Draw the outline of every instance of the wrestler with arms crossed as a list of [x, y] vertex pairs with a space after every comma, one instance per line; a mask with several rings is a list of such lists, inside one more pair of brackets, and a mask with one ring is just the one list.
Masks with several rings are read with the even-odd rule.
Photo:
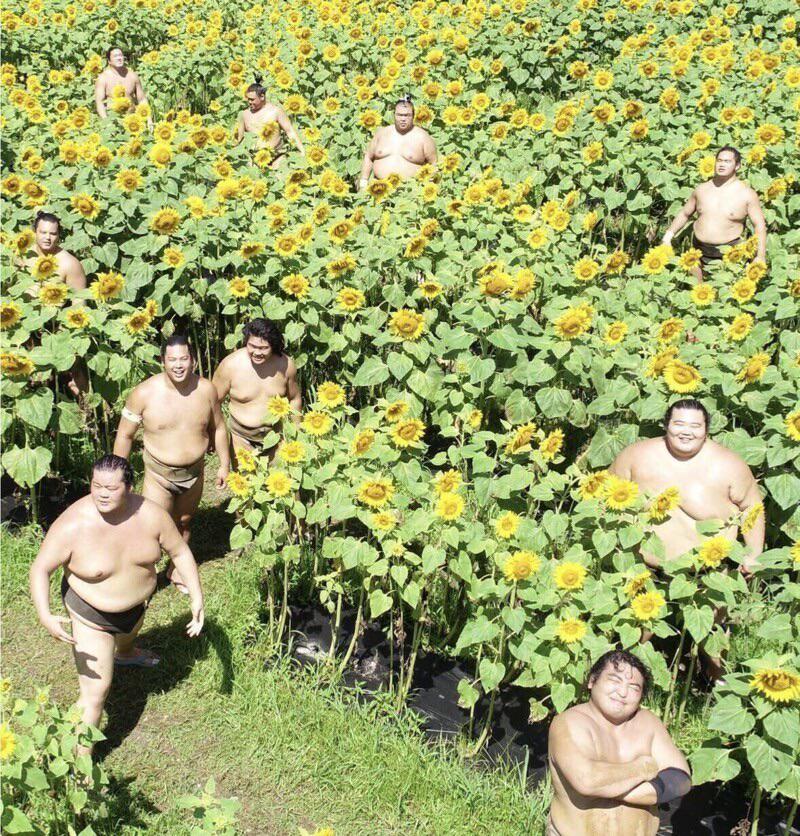
[[[203, 596], [195, 559], [168, 514], [156, 504], [132, 492], [133, 474], [130, 463], [116, 455], [106, 455], [94, 462], [89, 495], [69, 506], [52, 524], [30, 569], [30, 594], [40, 622], [55, 639], [72, 645], [78, 674], [80, 695], [78, 702], [84, 722], [98, 727], [112, 681], [114, 664], [151, 667], [159, 662], [155, 654], [134, 646], [149, 601], [156, 587], [156, 566], [164, 549], [180, 572], [190, 595], [192, 618], [185, 631], [191, 637], [199, 635], [204, 623]], [[64, 570], [60, 593], [69, 618], [54, 616], [50, 609], [50, 576], [61, 566]], [[71, 621], [71, 635], [62, 625]]]
[[656, 805], [670, 802], [686, 794], [692, 786], [688, 763], [659, 719], [640, 705], [650, 685], [650, 673], [641, 661], [630, 652], [608, 651], [593, 666], [588, 677], [589, 700], [558, 715], [551, 724], [548, 745], [550, 771], [554, 793], [546, 834], [550, 836], [655, 836], [659, 826]]
[[[128, 459], [140, 424], [143, 430], [144, 481], [142, 488], [143, 495], [165, 509], [172, 517], [185, 541], [189, 541], [191, 522], [197, 510], [203, 490], [205, 456], [212, 438], [219, 456], [219, 467], [215, 483], [218, 489], [223, 488], [230, 468], [230, 459], [226, 428], [215, 388], [210, 381], [196, 374], [194, 349], [184, 335], [174, 334], [164, 343], [161, 353], [163, 371], [146, 380], [131, 391], [123, 409], [114, 446], [114, 454]], [[179, 590], [187, 591], [175, 566], [170, 566], [167, 574]]]
[[266, 90], [261, 84], [261, 76], [256, 76], [256, 81], [247, 88], [246, 93], [248, 108], [240, 113], [236, 126], [236, 144], [241, 143], [246, 133], [258, 133], [257, 148], [270, 148], [274, 154], [270, 167], [277, 168], [286, 158], [281, 131], [285, 133], [301, 153], [305, 153], [302, 142], [286, 112], [280, 107], [266, 100]]

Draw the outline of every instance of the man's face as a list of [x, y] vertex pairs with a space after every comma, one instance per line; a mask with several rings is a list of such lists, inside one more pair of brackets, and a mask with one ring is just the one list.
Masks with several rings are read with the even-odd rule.
[[117, 68], [122, 68], [125, 64], [125, 56], [122, 50], [117, 48], [110, 52], [108, 61], [110, 66]]
[[698, 453], [707, 437], [707, 429], [703, 413], [696, 409], [682, 408], [673, 410], [666, 431], [667, 444], [670, 450], [684, 457], [690, 457]]
[[251, 362], [255, 365], [259, 365], [266, 362], [272, 356], [272, 350], [268, 341], [254, 336], [250, 336], [245, 346]]
[[253, 91], [248, 91], [246, 94], [246, 98], [249, 109], [252, 113], [258, 111], [263, 105], [265, 100], [264, 97], [259, 96], [257, 92]]
[[130, 491], [124, 481], [123, 471], [118, 469], [111, 471], [94, 469], [90, 489], [90, 493], [97, 509], [102, 514], [111, 514], [124, 508]]
[[37, 225], [35, 231], [36, 242], [40, 249], [46, 252], [53, 250], [57, 246], [59, 239], [59, 229], [58, 224], [50, 221], [40, 221]]
[[631, 718], [639, 708], [643, 695], [644, 679], [641, 673], [630, 665], [625, 663], [608, 663], [594, 681], [589, 684], [591, 694], [590, 700], [609, 721], [616, 723], [625, 721]]
[[193, 371], [194, 363], [187, 345], [172, 345], [167, 347], [163, 360], [163, 365], [165, 373], [172, 382], [178, 384], [185, 382], [187, 378]]
[[715, 170], [715, 174], [721, 177], [725, 177], [729, 176], [737, 171], [739, 166], [733, 153], [729, 151], [722, 151], [716, 156]]
[[404, 133], [411, 129], [413, 126], [413, 109], [411, 105], [407, 104], [397, 104], [395, 111], [395, 127], [399, 132]]

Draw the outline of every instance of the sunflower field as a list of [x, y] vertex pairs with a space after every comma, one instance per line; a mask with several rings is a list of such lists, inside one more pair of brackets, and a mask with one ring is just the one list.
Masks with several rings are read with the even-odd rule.
[[[461, 706], [470, 711], [509, 682], [530, 689], [533, 720], [576, 702], [590, 661], [615, 644], [636, 651], [652, 668], [664, 717], [676, 723], [684, 713], [698, 647], [721, 655], [746, 627], [751, 640], [706, 704], [706, 737], [691, 755], [695, 783], [744, 777], [793, 813], [800, 798], [800, 190], [800, 57], [797, 4], [787, 0], [723, 4], [701, 0], [378, 2], [291, 0], [277, 4], [210, 0], [12, 0], [4, 5], [3, 128], [2, 468], [34, 500], [43, 478], [66, 472], [76, 449], [108, 450], [129, 388], [157, 369], [159, 342], [177, 329], [192, 335], [206, 377], [240, 341], [243, 322], [264, 315], [281, 324], [303, 388], [304, 413], [295, 425], [282, 398], [270, 402], [276, 458], [243, 456], [229, 482], [236, 521], [230, 543], [263, 563], [269, 628], [281, 635], [294, 591], [310, 586], [338, 629], [346, 606], [396, 637], [402, 658], [396, 689], [400, 703], [406, 697], [421, 648], [472, 660], [475, 677], [459, 686]], [[676, 507], [680, 489], [655, 498], [605, 471], [622, 447], [658, 432], [668, 404], [685, 393], [701, 399], [711, 413], [711, 435], [746, 460], [761, 484], [765, 502], [738, 521], [745, 529], [765, 513], [768, 539], [761, 570], [748, 582], [735, 570], [744, 548], [716, 535], [723, 523], [702, 523], [703, 546], [657, 575], [648, 572], [638, 552], [643, 541], [657, 550], [647, 526]], [[755, 238], [744, 239], [696, 286], [690, 273], [700, 257], [685, 232], [671, 248], [660, 245], [662, 233], [695, 186], [713, 175], [715, 150], [726, 143], [743, 151], [742, 177], [759, 195], [768, 225], [768, 267], [753, 262]], [[436, 141], [440, 162], [409, 181], [377, 180], [355, 192], [364, 146], [404, 92], [416, 101], [415, 119]], [[254, 73], [264, 74], [268, 98], [285, 108], [306, 145], [277, 172], [249, 134], [237, 147], [231, 131]], [[82, 261], [90, 286], [78, 294], [55, 281], [47, 257], [22, 267], [33, 243], [32, 218], [42, 208], [62, 218], [64, 247]], [[122, 46], [143, 82], [149, 103], [135, 106], [122, 94], [102, 123], [92, 111], [92, 87], [110, 45]], [[90, 390], [77, 401], [58, 380], [80, 359], [88, 367]], [[657, 641], [679, 635], [679, 652], [665, 655]], [[331, 652], [343, 667], [354, 648], [344, 642]], [[715, 607], [730, 613], [731, 633], [714, 622]], [[476, 728], [476, 749], [489, 732]]]

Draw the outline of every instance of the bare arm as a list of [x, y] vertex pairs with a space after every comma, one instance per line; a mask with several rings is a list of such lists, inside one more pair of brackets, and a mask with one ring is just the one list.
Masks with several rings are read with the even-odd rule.
[[212, 378], [212, 383], [216, 391], [218, 401], [221, 406], [230, 391], [230, 379], [228, 375], [226, 364], [227, 358], [220, 363]]
[[107, 112], [105, 104], [105, 86], [102, 74], [96, 79], [95, 90], [95, 103], [96, 111], [101, 120], [107, 118]]
[[[132, 390], [126, 401], [122, 416], [120, 420], [114, 445], [113, 453], [124, 458], [129, 458], [135, 437], [139, 427], [142, 423], [142, 418], [146, 400], [141, 384]], [[137, 415], [140, 420], [135, 420]]]
[[693, 191], [691, 195], [674, 219], [662, 238], [663, 245], [671, 245], [672, 240], [684, 227], [695, 213], [697, 209], [697, 204], [696, 191]]
[[227, 431], [220, 403], [216, 393], [216, 389], [212, 385], [212, 391], [211, 393], [213, 401], [212, 412], [212, 418], [214, 425], [214, 445], [219, 457], [219, 467], [217, 475], [216, 485], [219, 490], [223, 488], [230, 469], [230, 454]]
[[187, 635], [192, 636], [198, 635], [202, 629], [204, 621], [204, 607], [203, 596], [196, 562], [188, 545], [183, 539], [170, 515], [165, 511], [157, 506], [151, 505], [158, 514], [160, 523], [159, 542], [163, 550], [167, 552], [187, 589], [190, 597], [192, 614], [192, 619], [187, 627]]
[[359, 178], [359, 191], [364, 190], [368, 183], [373, 167], [373, 161], [375, 148], [377, 137], [377, 132], [367, 145], [362, 163], [362, 166]]
[[235, 126], [235, 142], [237, 145], [241, 143], [244, 137], [245, 133], [245, 127], [244, 122], [243, 115], [240, 113]]
[[758, 248], [755, 261], [766, 262], [766, 242], [767, 234], [766, 223], [761, 205], [757, 194], [753, 192], [748, 203], [748, 216], [753, 226], [756, 235], [758, 239]]
[[[741, 568], [745, 574], [752, 572], [758, 565], [757, 557], [763, 552], [765, 537], [765, 515], [762, 510], [752, 528], [747, 532], [742, 533], [743, 539], [750, 552], [742, 563]], [[758, 485], [750, 470], [746, 468], [748, 477], [746, 489], [741, 500], [732, 495], [731, 499], [744, 512], [748, 511], [755, 506], [760, 504], [762, 500]]]
[[568, 784], [578, 793], [588, 797], [614, 799], [622, 797], [643, 782], [649, 781], [656, 776], [658, 769], [653, 757], [643, 756], [626, 763], [609, 763], [596, 757], [594, 744], [583, 720], [573, 713], [568, 719], [562, 715], [551, 723], [549, 742], [550, 758]]
[[147, 103], [147, 98], [140, 78], [137, 73], [135, 76], [135, 92], [137, 104]]
[[627, 448], [619, 453], [608, 469], [610, 473], [624, 479], [630, 480], [632, 475], [632, 458], [629, 453], [630, 448]]
[[287, 365], [287, 396], [289, 400], [292, 411], [293, 419], [296, 425], [300, 423], [300, 414], [302, 410], [302, 400], [301, 393], [297, 379], [297, 370], [293, 361], [290, 358]]
[[[690, 775], [689, 765], [684, 755], [675, 745], [666, 729], [661, 722], [654, 718], [655, 728], [651, 752], [652, 756], [656, 762], [659, 772], [665, 769], [672, 768], [679, 769]], [[657, 794], [654, 785], [649, 781], [638, 785], [620, 799], [627, 804], [648, 807], [657, 804]]]
[[86, 289], [87, 285], [87, 280], [85, 272], [81, 263], [76, 257], [70, 257], [67, 262], [64, 279], [66, 284], [71, 288], [78, 291]]
[[66, 564], [71, 556], [71, 528], [62, 515], [50, 528], [34, 561], [29, 569], [29, 582], [32, 601], [39, 620], [53, 637], [66, 643], [74, 644], [75, 642], [62, 626], [62, 622], [69, 622], [68, 618], [54, 616], [50, 610], [50, 577], [57, 568]]
[[277, 120], [279, 125], [295, 145], [301, 154], [305, 154], [304, 148], [301, 140], [288, 116], [282, 108], [277, 108]]
[[432, 138], [428, 133], [426, 136], [423, 147], [424, 149], [426, 163], [434, 165], [437, 163], [438, 159], [437, 150], [434, 142]]

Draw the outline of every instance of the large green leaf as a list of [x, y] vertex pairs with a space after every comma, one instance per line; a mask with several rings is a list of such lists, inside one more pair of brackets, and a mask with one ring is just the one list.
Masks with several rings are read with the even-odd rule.
[[31, 487], [42, 479], [47, 474], [52, 458], [52, 452], [44, 447], [32, 448], [24, 448], [12, 447], [3, 453], [1, 461], [3, 467], [17, 484], [26, 487]]

